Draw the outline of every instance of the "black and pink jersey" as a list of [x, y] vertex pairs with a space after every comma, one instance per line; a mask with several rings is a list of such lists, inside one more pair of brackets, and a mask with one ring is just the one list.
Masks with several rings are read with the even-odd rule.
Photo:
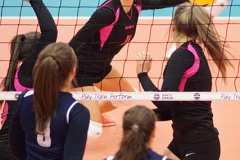
[[153, 9], [159, 9], [174, 6], [182, 3], [187, 0], [135, 0], [131, 7], [130, 11], [127, 14], [124, 10], [121, 4], [120, 0], [107, 0], [95, 11], [88, 21], [76, 34], [71, 40], [69, 44], [75, 51], [78, 58], [79, 63], [77, 76], [76, 78], [86, 74], [93, 77], [97, 76], [105, 70], [110, 64], [114, 56], [123, 48], [125, 44], [129, 43], [133, 38], [135, 34], [139, 15], [142, 10]]
[[[212, 78], [208, 63], [204, 54], [201, 47], [196, 43], [192, 41], [188, 41], [180, 46], [176, 51], [174, 51], [167, 64], [163, 74], [163, 83], [160, 91], [149, 78], [147, 73], [140, 73], [138, 76], [141, 84], [145, 91], [149, 91], [166, 92], [170, 91], [175, 92], [210, 92], [212, 88]], [[198, 142], [211, 139], [217, 137], [218, 133], [217, 129], [213, 126], [213, 115], [210, 101], [152, 101], [157, 107], [160, 112], [166, 110], [170, 109], [171, 115], [174, 140], [178, 142], [182, 142], [186, 143], [193, 142]], [[169, 97], [171, 95], [165, 95]]]
[[[57, 37], [57, 29], [54, 21], [50, 13], [44, 4], [41, 0], [31, 0], [30, 3], [34, 10], [38, 19], [39, 25], [40, 25], [41, 33], [40, 39], [36, 43], [32, 52], [27, 55], [27, 56], [22, 63], [16, 70], [14, 79], [12, 82], [11, 88], [8, 89], [8, 91], [22, 91], [31, 89], [33, 85], [32, 71], [38, 56], [41, 50], [47, 45], [56, 41]], [[8, 134], [11, 117], [15, 103], [15, 101], [6, 101], [3, 108], [1, 115], [0, 136], [0, 159], [14, 159], [9, 151], [8, 140]]]

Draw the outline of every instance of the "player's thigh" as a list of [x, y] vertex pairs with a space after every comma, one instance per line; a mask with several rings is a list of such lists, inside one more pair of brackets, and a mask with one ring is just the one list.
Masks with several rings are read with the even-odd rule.
[[94, 84], [94, 86], [101, 90], [106, 91], [121, 91], [134, 92], [134, 89], [126, 78], [122, 77], [122, 74], [115, 68], [113, 66], [111, 70], [101, 82], [97, 83]]
[[189, 151], [185, 152], [185, 157], [184, 155], [183, 160], [219, 160], [220, 154], [220, 145], [219, 138], [217, 137], [215, 138], [204, 142], [196, 143], [192, 143], [190, 147], [182, 147], [185, 148], [192, 148]]

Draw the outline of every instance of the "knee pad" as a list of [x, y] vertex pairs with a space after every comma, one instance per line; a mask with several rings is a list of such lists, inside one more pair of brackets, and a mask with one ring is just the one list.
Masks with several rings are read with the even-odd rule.
[[90, 120], [88, 132], [88, 137], [97, 138], [99, 138], [102, 134], [102, 123], [100, 123]]

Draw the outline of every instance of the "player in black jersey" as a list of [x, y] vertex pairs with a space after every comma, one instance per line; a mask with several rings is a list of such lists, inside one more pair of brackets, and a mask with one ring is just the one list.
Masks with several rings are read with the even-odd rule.
[[[172, 22], [172, 34], [178, 48], [172, 54], [167, 64], [163, 74], [163, 83], [160, 91], [148, 77], [148, 73], [151, 67], [151, 56], [146, 53], [139, 53], [137, 57], [137, 71], [140, 82], [145, 91], [168, 92], [168, 91], [191, 92], [202, 92], [200, 91], [211, 92], [212, 86], [212, 77], [207, 60], [200, 45], [202, 45], [206, 48], [207, 52], [213, 60], [221, 73], [224, 81], [226, 82], [226, 78], [227, 66], [232, 66], [226, 55], [226, 51], [214, 27], [212, 20], [210, 16], [203, 7], [189, 3], [180, 4], [176, 10]], [[174, 159], [189, 160], [218, 160], [220, 156], [220, 144], [218, 136], [218, 130], [214, 127], [213, 120], [213, 115], [210, 101], [202, 101], [153, 101], [157, 108], [156, 112], [160, 115], [168, 109], [168, 114], [172, 114], [167, 118], [172, 119], [173, 139], [166, 150], [164, 154], [170, 158]]]
[[[41, 32], [42, 33], [36, 32], [30, 32], [23, 34], [16, 35], [10, 42], [10, 61], [9, 66], [6, 77], [4, 79], [1, 84], [3, 91], [22, 91], [27, 89], [31, 89], [33, 84], [32, 77], [32, 70], [34, 65], [41, 50], [47, 45], [56, 41], [57, 37], [57, 29], [54, 21], [50, 13], [42, 1], [43, 0], [30, 0], [30, 3], [37, 16]], [[11, 159], [16, 159], [12, 155], [9, 150], [8, 139], [8, 134], [11, 116], [16, 101], [5, 101], [3, 108], [3, 112], [1, 113], [0, 138], [0, 159], [10, 160]]]
[[73, 98], [71, 93], [69, 91], [76, 72], [77, 60], [75, 53], [71, 47], [63, 43], [52, 43], [42, 50], [34, 67], [33, 71], [34, 83], [33, 87], [34, 91], [23, 92], [18, 99], [12, 117], [9, 134], [10, 148], [14, 156], [15, 156], [20, 160], [30, 160], [37, 159], [42, 160], [51, 159], [82, 160], [84, 154], [89, 126], [90, 116], [88, 109]]
[[[75, 51], [79, 61], [76, 79], [81, 88], [78, 88], [74, 90], [87, 91], [95, 91], [94, 86], [104, 91], [127, 91], [134, 92], [135, 90], [126, 79], [122, 77], [122, 74], [118, 72], [115, 68], [111, 66], [111, 62], [115, 55], [128, 43], [132, 40], [135, 34], [137, 24], [139, 15], [142, 10], [153, 9], [159, 9], [174, 6], [184, 2], [187, 0], [107, 0], [96, 10], [88, 21], [77, 33], [71, 40], [69, 44]], [[103, 122], [103, 125], [110, 125], [115, 123], [114, 121], [110, 120], [105, 121], [105, 119], [102, 120], [101, 113], [109, 111], [119, 106], [114, 100], [113, 102], [105, 101], [99, 106], [97, 101], [84, 101], [83, 103], [89, 108], [91, 115], [91, 119], [99, 123]]]

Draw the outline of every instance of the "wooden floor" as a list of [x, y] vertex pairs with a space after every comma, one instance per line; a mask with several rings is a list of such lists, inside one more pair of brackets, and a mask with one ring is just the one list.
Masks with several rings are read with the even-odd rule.
[[[152, 70], [149, 73], [156, 85], [160, 88], [161, 84], [161, 78], [159, 81], [159, 77], [162, 77], [162, 70], [165, 65], [163, 61], [166, 50], [171, 44], [167, 44], [168, 38], [167, 32], [169, 29], [169, 20], [165, 19], [156, 19], [152, 20], [146, 19], [140, 19], [136, 35], [131, 44], [126, 46], [115, 58], [112, 64], [122, 72], [124, 77], [127, 77], [133, 86], [141, 90], [135, 72], [135, 58], [137, 53], [143, 51], [147, 51], [151, 53], [153, 58]], [[220, 134], [221, 148], [221, 156], [220, 160], [232, 159], [236, 160], [240, 159], [240, 154], [239, 150], [240, 146], [240, 101], [213, 101], [212, 106], [214, 117], [214, 124], [218, 129]], [[221, 78], [216, 78], [218, 76], [216, 67], [210, 62], [213, 76], [213, 91], [232, 91], [240, 92], [240, 70], [240, 38], [239, 36], [240, 20], [234, 20], [215, 20], [216, 26], [217, 29], [224, 40], [229, 42], [230, 47], [229, 49], [230, 53], [234, 55], [235, 59], [231, 60], [235, 68], [228, 68], [228, 84], [224, 85]], [[132, 106], [126, 106], [106, 113], [117, 120], [117, 125], [113, 127], [105, 127], [103, 130], [103, 135], [98, 139], [88, 139], [84, 160], [93, 160], [102, 159], [109, 155], [113, 155], [116, 151], [121, 140], [122, 132], [121, 127], [123, 112]], [[0, 67], [0, 78], [4, 77], [8, 65], [9, 53], [8, 41], [17, 33], [22, 33], [36, 30], [36, 25], [31, 25], [37, 23], [36, 20], [16, 20], [2, 19], [0, 26], [0, 33], [2, 33], [0, 37], [1, 58]], [[152, 145], [153, 149], [159, 153], [163, 153], [164, 149], [166, 148], [172, 137], [171, 122], [157, 122], [157, 135]], [[57, 20], [59, 32], [58, 41], [68, 42], [73, 35], [82, 25], [86, 20], [61, 19]], [[154, 108], [151, 102], [145, 101], [137, 101], [136, 104], [146, 105], [150, 108]], [[73, 26], [77, 24], [76, 28]], [[20, 23], [20, 26], [16, 25]]]

